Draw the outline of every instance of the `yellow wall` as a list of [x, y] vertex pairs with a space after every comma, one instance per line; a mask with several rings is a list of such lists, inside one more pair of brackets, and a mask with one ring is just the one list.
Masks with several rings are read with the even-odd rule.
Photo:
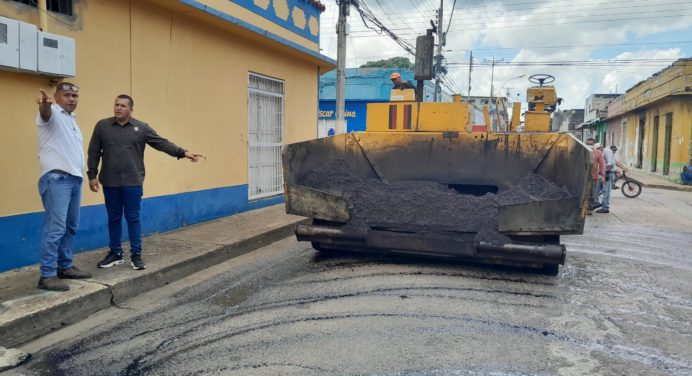
[[[692, 135], [692, 97], [673, 97], [668, 99], [640, 109], [645, 115], [645, 138], [643, 148], [643, 159], [642, 170], [651, 171], [651, 161], [653, 150], [654, 120], [655, 116], [659, 115], [657, 160], [656, 173], [662, 175], [665, 149], [665, 121], [667, 113], [673, 113], [670, 162], [670, 176], [676, 179], [683, 165], [690, 159], [690, 146]], [[629, 112], [623, 116], [627, 119], [627, 133], [626, 160], [629, 165], [635, 166], [637, 161], [639, 116], [640, 112]]]
[[645, 138], [642, 148], [643, 152], [642, 165], [643, 171], [651, 171], [652, 165], [654, 126], [654, 117], [659, 116], [656, 174], [663, 174], [665, 151], [665, 121], [667, 113], [672, 113], [672, 131], [670, 151], [670, 167], [669, 176], [673, 179], [678, 179], [682, 166], [687, 163], [692, 155], [692, 96], [686, 89], [692, 79], [692, 59], [679, 59], [670, 66], [655, 74], [648, 79], [627, 90], [622, 103], [619, 107], [622, 112], [610, 111], [611, 120], [608, 124], [613, 124], [620, 116], [626, 120], [626, 142], [623, 156], [627, 164], [633, 166], [637, 165], [639, 145], [639, 130], [640, 115], [645, 118]]
[[[180, 161], [149, 148], [145, 155], [146, 168], [145, 197], [165, 195], [247, 183], [247, 93], [248, 71], [285, 80], [285, 143], [316, 137], [318, 94], [318, 68], [315, 64], [246, 40], [242, 35], [229, 33], [182, 14], [144, 1], [80, 1], [76, 3], [77, 26], [67, 26], [49, 17], [49, 32], [74, 38], [76, 43], [77, 77], [68, 79], [80, 86], [80, 101], [76, 114], [85, 139], [85, 152], [95, 121], [111, 116], [114, 96], [123, 93], [131, 94], [135, 101], [135, 117], [150, 123], [160, 134], [181, 146], [206, 155], [208, 159], [197, 164]], [[42, 211], [36, 187], [39, 173], [35, 121], [37, 88], [49, 88], [49, 78], [0, 70], [0, 102], [3, 108], [3, 123], [0, 129], [0, 146], [7, 156], [0, 167], [0, 174], [13, 177], [13, 183], [0, 186], [0, 196], [11, 199], [0, 202], [0, 216]], [[17, 13], [18, 5], [0, 1], [0, 15], [35, 23], [36, 12]], [[91, 193], [85, 185], [82, 203], [86, 205], [102, 203], [102, 195]]]

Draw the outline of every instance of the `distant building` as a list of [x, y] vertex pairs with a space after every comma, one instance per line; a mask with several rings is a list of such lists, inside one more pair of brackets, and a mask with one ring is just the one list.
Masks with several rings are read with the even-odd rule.
[[585, 102], [584, 113], [584, 122], [588, 122], [605, 118], [607, 116], [608, 104], [614, 99], [621, 95], [619, 94], [592, 94], [587, 98]]
[[612, 102], [608, 109], [607, 118], [607, 133], [609, 138], [620, 147], [619, 156], [626, 164], [658, 175], [670, 177], [671, 180], [679, 181], [679, 172], [692, 156], [692, 57], [679, 60], [629, 89], [622, 97]]
[[[387, 102], [390, 100], [390, 93], [393, 86], [390, 78], [392, 73], [397, 72], [401, 74], [401, 78], [416, 85], [416, 81], [413, 78], [414, 74], [412, 70], [393, 68], [350, 68], [346, 70], [345, 99], [345, 118], [347, 122], [347, 132], [364, 131], [366, 126], [367, 104]], [[335, 119], [336, 81], [336, 71], [331, 71], [321, 76], [319, 86], [319, 117], [320, 121]], [[423, 101], [433, 101], [435, 86], [433, 81], [426, 81], [424, 87], [424, 94]], [[443, 90], [442, 97], [443, 101], [451, 101], [451, 95]]]
[[482, 113], [483, 106], [488, 106], [489, 111], [493, 130], [498, 130], [498, 118], [497, 113], [502, 119], [502, 124], [508, 124], [510, 115], [511, 117], [512, 107], [507, 98], [508, 97], [495, 97], [491, 98], [487, 96], [471, 96], [462, 98], [474, 107], [473, 124], [484, 124], [483, 115], [483, 111]]
[[609, 103], [621, 94], [592, 94], [587, 98], [585, 102], [583, 123], [577, 126], [577, 129], [581, 130], [582, 134], [582, 139], [584, 140], [590, 137], [603, 144], [607, 143], [607, 139], [606, 131], [607, 125], [604, 120], [607, 116], [608, 108]]
[[571, 109], [569, 110], [558, 110], [553, 113], [552, 118], [552, 131], [574, 131], [576, 127], [584, 122], [584, 109]]

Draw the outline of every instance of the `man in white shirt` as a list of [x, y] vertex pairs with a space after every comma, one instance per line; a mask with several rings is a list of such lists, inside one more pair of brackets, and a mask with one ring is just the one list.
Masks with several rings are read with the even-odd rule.
[[44, 91], [40, 90], [41, 95], [38, 99], [38, 113], [36, 119], [38, 133], [41, 174], [38, 184], [38, 188], [45, 211], [45, 219], [40, 246], [41, 254], [40, 277], [37, 288], [53, 291], [69, 291], [69, 286], [58, 279], [80, 279], [92, 277], [88, 273], [81, 271], [72, 265], [72, 247], [79, 223], [80, 204], [84, 165], [83, 142], [81, 131], [76, 122], [74, 111], [77, 106], [80, 88], [70, 83], [58, 83], [54, 96], [55, 104]]
[[609, 213], [609, 207], [611, 195], [611, 191], [612, 185], [615, 179], [616, 171], [616, 162], [614, 152], [612, 148], [606, 148], [603, 153], [605, 164], [605, 171], [606, 175], [605, 178], [605, 183], [603, 187], [603, 194], [602, 207], [595, 211], [598, 213]]

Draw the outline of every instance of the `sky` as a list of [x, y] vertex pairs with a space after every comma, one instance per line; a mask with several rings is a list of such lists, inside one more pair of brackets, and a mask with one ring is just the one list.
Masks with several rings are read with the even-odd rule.
[[[561, 109], [583, 108], [587, 96], [597, 93], [621, 93], [666, 67], [679, 58], [692, 57], [692, 0], [677, 0], [443, 0], [443, 26], [447, 33], [447, 42], [443, 50], [448, 71], [443, 89], [468, 95], [470, 50], [473, 54], [474, 65], [471, 75], [471, 96], [490, 96], [491, 78], [495, 96], [498, 92], [507, 93], [515, 100], [525, 101], [526, 88], [531, 85], [526, 77], [535, 74], [553, 74], [558, 95], [564, 99]], [[358, 0], [386, 27], [414, 47], [416, 35], [424, 35], [440, 6], [440, 0]], [[367, 27], [356, 10], [352, 9], [348, 20], [349, 28], [346, 67], [356, 67], [370, 61], [405, 55], [413, 62], [414, 58], [387, 35]], [[337, 0], [320, 0], [327, 8], [321, 16], [321, 53], [336, 60], [337, 54], [336, 24], [338, 17]], [[494, 58], [496, 62], [493, 76], [491, 62]]]

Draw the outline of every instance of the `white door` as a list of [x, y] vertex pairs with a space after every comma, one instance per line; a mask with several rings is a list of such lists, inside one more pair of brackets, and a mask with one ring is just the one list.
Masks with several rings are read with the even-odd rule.
[[248, 157], [249, 165], [249, 200], [283, 194], [283, 184], [281, 158], [281, 153], [283, 142], [284, 114], [284, 81], [249, 73], [248, 89], [249, 153]]

